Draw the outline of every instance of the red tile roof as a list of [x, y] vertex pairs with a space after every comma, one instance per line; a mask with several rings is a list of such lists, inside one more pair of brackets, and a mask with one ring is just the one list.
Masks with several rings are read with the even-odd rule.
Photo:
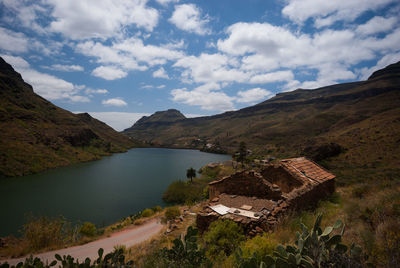
[[335, 176], [314, 162], [304, 157], [300, 157], [298, 158], [294, 158], [281, 160], [280, 163], [290, 174], [304, 181], [309, 181], [314, 184], [319, 183], [335, 178]]

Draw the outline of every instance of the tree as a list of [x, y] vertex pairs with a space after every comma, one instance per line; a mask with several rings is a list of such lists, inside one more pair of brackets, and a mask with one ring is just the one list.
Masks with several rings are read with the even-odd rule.
[[186, 175], [189, 180], [190, 178], [191, 183], [192, 181], [192, 180], [195, 176], [196, 178], [196, 171], [195, 169], [191, 167], [191, 168], [188, 169]]
[[234, 155], [236, 156], [236, 160], [239, 162], [241, 162], [243, 168], [244, 164], [244, 161], [247, 155], [247, 150], [246, 143], [242, 141], [241, 143], [240, 141], [239, 149], [237, 153]]

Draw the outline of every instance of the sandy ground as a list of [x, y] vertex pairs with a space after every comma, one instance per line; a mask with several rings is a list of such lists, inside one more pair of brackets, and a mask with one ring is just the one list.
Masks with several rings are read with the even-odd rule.
[[[85, 260], [88, 256], [92, 261], [98, 258], [98, 249], [103, 247], [104, 251], [103, 256], [108, 253], [113, 251], [115, 245], [124, 245], [129, 248], [150, 238], [158, 233], [162, 230], [163, 226], [159, 221], [159, 219], [154, 219], [148, 222], [147, 222], [142, 225], [127, 229], [113, 234], [109, 237], [103, 238], [80, 246], [76, 246], [47, 252], [38, 254], [34, 254], [34, 257], [39, 257], [44, 262], [48, 261], [49, 263], [54, 260], [55, 254], [64, 255], [70, 255], [81, 262]], [[14, 265], [22, 261], [24, 261], [27, 256], [19, 258], [3, 260], [0, 260], [1, 263], [7, 262], [12, 265]]]

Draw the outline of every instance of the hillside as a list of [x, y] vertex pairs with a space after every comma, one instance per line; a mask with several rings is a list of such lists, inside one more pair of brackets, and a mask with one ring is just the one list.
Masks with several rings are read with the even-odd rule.
[[117, 132], [104, 123], [93, 118], [88, 114], [74, 114], [58, 107], [34, 93], [32, 87], [23, 81], [22, 76], [0, 57], [0, 176], [15, 176], [34, 173], [47, 169], [79, 162], [93, 160], [115, 152], [123, 152], [135, 145], [132, 139]]
[[287, 157], [306, 154], [321, 161], [325, 158], [343, 152], [334, 164], [349, 165], [355, 168], [368, 165], [370, 167], [382, 165], [393, 168], [399, 165], [400, 149], [400, 63], [396, 63], [376, 72], [366, 81], [333, 85], [312, 90], [298, 89], [291, 92], [281, 93], [270, 99], [256, 105], [236, 111], [206, 117], [192, 118], [184, 118], [171, 122], [148, 121], [145, 126], [139, 122], [124, 131], [125, 134], [150, 144], [161, 146], [191, 148], [201, 148], [207, 143], [219, 143], [230, 152], [237, 150], [240, 142], [245, 141], [248, 147], [258, 154], [262, 155], [271, 154], [277, 156]]

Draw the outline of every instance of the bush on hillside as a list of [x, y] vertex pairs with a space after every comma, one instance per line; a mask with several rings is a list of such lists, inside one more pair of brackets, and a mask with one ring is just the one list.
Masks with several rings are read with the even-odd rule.
[[166, 220], [171, 220], [176, 218], [180, 216], [181, 214], [179, 207], [174, 206], [172, 207], [167, 207], [165, 211], [165, 216]]
[[93, 223], [89, 222], [85, 222], [81, 227], [79, 231], [80, 234], [91, 237], [95, 236], [97, 233], [97, 229], [95, 225]]
[[175, 181], [170, 184], [166, 190], [163, 195], [163, 200], [168, 203], [183, 204], [188, 203], [186, 202], [192, 203], [203, 199], [203, 186], [196, 183], [189, 183], [181, 181]]
[[31, 215], [28, 218], [27, 223], [23, 225], [23, 229], [24, 237], [28, 242], [33, 250], [37, 250], [53, 246], [63, 245], [65, 241], [70, 240], [70, 236], [71, 227], [69, 223], [67, 223], [63, 217], [54, 218], [40, 217], [36, 218]]
[[155, 213], [162, 211], [162, 207], [160, 206], [156, 206], [151, 208], [154, 212]]
[[146, 209], [141, 212], [141, 216], [144, 217], [149, 217], [153, 215], [154, 215], [154, 211], [151, 209], [148, 208]]
[[207, 232], [203, 235], [204, 241], [204, 246], [206, 249], [207, 256], [211, 259], [228, 256], [232, 254], [242, 241], [244, 241], [245, 237], [243, 233], [243, 229], [236, 223], [230, 220], [219, 219], [219, 220], [212, 222]]

